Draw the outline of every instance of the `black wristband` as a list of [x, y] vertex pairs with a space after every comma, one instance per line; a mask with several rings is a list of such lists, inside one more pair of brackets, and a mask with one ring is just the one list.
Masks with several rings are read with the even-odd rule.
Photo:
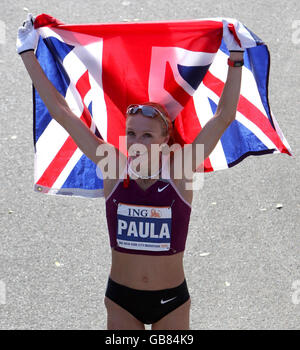
[[19, 53], [20, 56], [21, 54], [29, 51], [34, 51], [34, 49], [28, 49], [26, 50], [25, 50]]

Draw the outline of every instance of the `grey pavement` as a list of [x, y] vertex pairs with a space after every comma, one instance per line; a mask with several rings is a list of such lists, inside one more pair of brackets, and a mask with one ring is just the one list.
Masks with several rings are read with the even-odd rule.
[[26, 1], [2, 2], [0, 17], [0, 112], [1, 118], [0, 141], [1, 148], [0, 227], [0, 329], [105, 329], [106, 315], [103, 300], [109, 269], [110, 252], [103, 199], [85, 199], [43, 195], [33, 191], [33, 172], [32, 97], [31, 82], [15, 50], [17, 29], [26, 17], [23, 7], [27, 7], [34, 14], [47, 13], [67, 23], [121, 22], [125, 19], [145, 21], [218, 17], [230, 17], [237, 18], [266, 42], [271, 53], [271, 65], [269, 90], [271, 107], [294, 153], [294, 157], [278, 154], [256, 157], [249, 157], [232, 169], [206, 174], [203, 189], [195, 194], [185, 257], [185, 270], [192, 300], [191, 329], [300, 329], [300, 247], [299, 230], [299, 140], [300, 14], [299, 1], [257, 1], [229, 0], [225, 1], [193, 0], [159, 1], [155, 0], [107, 1]]

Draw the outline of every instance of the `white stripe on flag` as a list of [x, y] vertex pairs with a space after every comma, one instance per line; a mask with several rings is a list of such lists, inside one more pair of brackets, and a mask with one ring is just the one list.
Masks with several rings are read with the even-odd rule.
[[[175, 80], [188, 94], [193, 95], [194, 91], [195, 91], [193, 87], [185, 80], [181, 76], [178, 70], [178, 64], [188, 67], [195, 67], [206, 66], [212, 63], [216, 54], [212, 54], [214, 53], [198, 52], [192, 51], [181, 48], [176, 47], [174, 48], [166, 48], [172, 51], [174, 50], [173, 55], [169, 52], [168, 61], [172, 68], [174, 75]], [[174, 55], [175, 52], [175, 57]]]
[[101, 135], [106, 142], [107, 140], [107, 120], [108, 118], [107, 113], [107, 109], [105, 101], [104, 94], [102, 78], [102, 66], [103, 44], [102, 39], [101, 41], [94, 43], [85, 46], [85, 51], [88, 51], [91, 57], [86, 64], [88, 66], [90, 85], [91, 85], [92, 105], [93, 119]]
[[214, 18], [210, 18], [204, 19], [202, 20], [217, 21], [222, 22], [224, 27], [224, 24], [223, 20], [228, 21], [226, 22], [234, 24], [235, 28], [235, 30], [240, 40], [243, 47], [246, 48], [255, 47], [257, 46], [256, 42], [249, 31], [248, 30], [242, 23], [233, 18], [220, 17], [216, 17]]
[[[193, 96], [195, 108], [202, 129], [206, 123], [213, 117], [213, 113], [210, 104], [207, 97], [212, 95], [212, 91], [207, 88], [204, 84], [201, 84], [195, 92]], [[209, 159], [214, 170], [226, 169], [228, 167], [226, 159], [221, 142], [219, 140], [214, 149], [209, 156]], [[217, 95], [214, 96], [218, 98]]]
[[[75, 84], [77, 80], [73, 78], [73, 73], [78, 78], [87, 70], [89, 71], [89, 75], [93, 98], [92, 97], [93, 109], [93, 118], [102, 137], [107, 141], [107, 112], [103, 89], [102, 74], [103, 39], [99, 37], [89, 35], [76, 32], [76, 33], [55, 28], [43, 27], [38, 29], [38, 31], [43, 38], [54, 37], [59, 40], [75, 47], [67, 56], [71, 55], [66, 62], [70, 60], [71, 65], [66, 67], [64, 62], [65, 68]], [[76, 52], [77, 59], [73, 56]]]
[[276, 149], [276, 148], [275, 144], [271, 141], [261, 129], [255, 124], [242, 114], [239, 112], [237, 112], [236, 115], [236, 120], [238, 121], [253, 133], [267, 148], [272, 149]]
[[52, 187], [52, 189], [60, 189], [65, 182], [68, 177], [82, 156], [83, 155], [82, 151], [78, 148], [77, 148], [60, 174], [57, 178]]
[[[237, 111], [236, 115], [236, 119], [253, 133], [255, 134], [257, 138], [269, 148], [271, 149], [275, 148], [276, 150], [276, 147], [272, 141], [267, 136], [256, 124], [251, 121], [245, 116], [239, 112]], [[212, 90], [207, 89], [207, 96], [212, 99], [212, 101], [217, 105], [219, 101], [219, 97], [211, 91]]]
[[[242, 74], [241, 95], [243, 96], [260, 110], [264, 114], [267, 119], [267, 116], [259, 94], [256, 82], [254, 77], [252, 73], [249, 69], [244, 66], [242, 70]], [[223, 51], [219, 50], [209, 70], [214, 76], [220, 80], [225, 83], [227, 78], [227, 74], [228, 68], [227, 61], [228, 57]]]
[[183, 106], [170, 95], [164, 88], [166, 69], [167, 62], [170, 65], [176, 81], [188, 94], [192, 95], [195, 90], [181, 76], [178, 71], [178, 64], [189, 66], [204, 66], [210, 64], [214, 58], [215, 53], [196, 52], [174, 47], [152, 47], [151, 61], [148, 86], [149, 100], [159, 102], [166, 107], [173, 121], [183, 108]]
[[[272, 118], [276, 131], [278, 134], [285, 147], [288, 149], [291, 154], [292, 154], [291, 148], [281, 129], [279, 126], [277, 121], [272, 112], [273, 111], [270, 111]], [[277, 148], [276, 151], [274, 153], [280, 152]]]
[[[53, 118], [45, 129], [43, 133], [39, 138], [36, 143], [35, 164], [34, 180], [37, 182], [43, 174], [55, 157], [65, 142], [69, 135], [65, 129], [56, 122]], [[51, 145], [51, 147], [48, 146]]]
[[[71, 81], [75, 85], [82, 75], [88, 70], [89, 80], [92, 89], [89, 91], [90, 101], [92, 104], [93, 121], [97, 126], [100, 133], [104, 140], [107, 140], [107, 112], [102, 83], [102, 71], [101, 67], [102, 57], [102, 40], [101, 42], [93, 43], [83, 47], [81, 46], [77, 47], [65, 57], [64, 65], [69, 75], [77, 78]], [[86, 104], [87, 108], [90, 104]]]
[[[36, 164], [35, 178], [36, 182], [43, 174], [55, 157], [69, 136], [68, 132], [57, 122], [53, 118], [43, 132], [36, 143], [36, 153], [38, 161]], [[66, 96], [65, 98], [72, 112], [78, 117], [82, 116], [83, 106], [80, 95], [73, 84], [70, 84], [66, 92]], [[51, 144], [51, 147], [48, 146]]]
[[[71, 82], [66, 92], [65, 98], [72, 112], [79, 117], [82, 115], [83, 107], [81, 97], [75, 87], [78, 79], [90, 68], [89, 73], [92, 72], [93, 76], [89, 74], [90, 82], [92, 88], [86, 96], [87, 108], [92, 101], [93, 117], [91, 126], [91, 130], [95, 133], [95, 120], [101, 116], [101, 122], [98, 121], [101, 127], [98, 128], [102, 136], [105, 138], [107, 133], [107, 116], [102, 87], [102, 83], [101, 69], [101, 60], [98, 60], [99, 64], [92, 63], [84, 64], [84, 61], [93, 62], [93, 59], [90, 59], [91, 53], [94, 55], [96, 51], [102, 55], [102, 40], [88, 45], [89, 50], [79, 46], [74, 48], [65, 58], [63, 64], [66, 71], [71, 78]], [[36, 144], [35, 165], [35, 183], [41, 177], [63, 145], [69, 135], [55, 120], [51, 120], [41, 136], [39, 138]], [[73, 167], [83, 154], [79, 149], [81, 155], [79, 155], [77, 150], [72, 157], [73, 161], [68, 163], [56, 183], [55, 188], [59, 183], [63, 183], [69, 175], [73, 168], [68, 165], [74, 162]], [[43, 37], [53, 36], [62, 41], [64, 41], [61, 36], [48, 28], [43, 28]], [[74, 42], [65, 41], [73, 45]], [[60, 31], [63, 35], [66, 31]], [[79, 59], [83, 56], [83, 61]], [[94, 80], [94, 76], [99, 77]], [[48, 147], [51, 142], [51, 148]]]

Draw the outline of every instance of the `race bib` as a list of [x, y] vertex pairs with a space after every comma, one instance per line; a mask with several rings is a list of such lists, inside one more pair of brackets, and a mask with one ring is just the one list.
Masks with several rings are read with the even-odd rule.
[[119, 203], [117, 213], [117, 242], [119, 247], [128, 249], [154, 251], [166, 251], [170, 249], [171, 235], [171, 222], [172, 216], [171, 207], [156, 207], [122, 204], [124, 203]]

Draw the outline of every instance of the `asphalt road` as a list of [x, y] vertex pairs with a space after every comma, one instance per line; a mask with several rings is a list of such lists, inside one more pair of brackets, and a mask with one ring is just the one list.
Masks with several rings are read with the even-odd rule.
[[298, 1], [248, 1], [238, 0], [222, 1], [196, 0], [156, 1], [121, 0], [51, 1], [27, 1], [2, 2], [0, 18], [0, 96], [1, 132], [0, 243], [0, 329], [105, 329], [106, 315], [103, 300], [109, 269], [110, 250], [105, 220], [104, 200], [77, 199], [43, 195], [33, 191], [33, 163], [34, 157], [32, 127], [32, 96], [30, 80], [15, 50], [16, 31], [25, 18], [24, 5], [34, 14], [47, 13], [67, 23], [119, 22], [125, 19], [144, 21], [220, 17], [237, 18], [267, 43], [271, 53], [271, 69], [269, 90], [271, 107], [294, 153], [294, 157], [279, 154], [248, 158], [232, 169], [205, 175], [204, 188], [195, 195], [185, 258], [185, 270], [192, 300], [191, 329], [300, 329], [299, 168], [299, 104], [300, 10]]

